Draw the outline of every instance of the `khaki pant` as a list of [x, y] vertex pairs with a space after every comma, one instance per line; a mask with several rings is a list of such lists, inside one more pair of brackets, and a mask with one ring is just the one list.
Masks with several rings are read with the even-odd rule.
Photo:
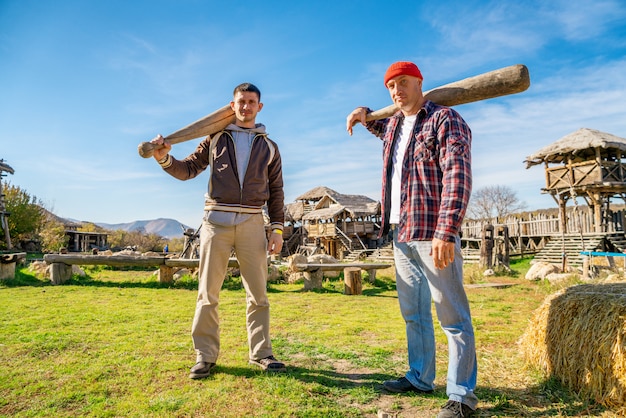
[[226, 277], [228, 261], [233, 247], [239, 264], [247, 301], [246, 320], [250, 360], [257, 360], [273, 355], [269, 333], [269, 301], [267, 297], [267, 243], [262, 214], [258, 214], [237, 225], [221, 226], [204, 220], [200, 236], [199, 288], [196, 308], [192, 326], [192, 338], [198, 361], [216, 363], [220, 348], [218, 307], [220, 290]]

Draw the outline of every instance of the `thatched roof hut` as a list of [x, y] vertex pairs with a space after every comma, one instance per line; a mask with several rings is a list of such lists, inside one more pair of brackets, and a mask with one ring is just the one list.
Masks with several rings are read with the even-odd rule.
[[380, 224], [381, 210], [380, 203], [366, 196], [343, 194], [324, 186], [318, 186], [304, 193], [296, 198], [296, 202], [286, 205], [285, 210], [286, 216], [303, 235], [305, 244], [320, 248], [325, 253], [341, 260], [345, 255], [353, 250], [361, 250], [371, 248], [378, 243], [378, 229]]
[[582, 161], [596, 158], [596, 150], [602, 154], [612, 149], [626, 153], [626, 139], [611, 134], [588, 128], [582, 128], [565, 136], [553, 143], [544, 147], [527, 157], [525, 161], [528, 168], [534, 165], [545, 163], [566, 163], [571, 156], [573, 162]]
[[380, 213], [380, 203], [373, 200], [366, 196], [358, 195], [346, 195], [335, 192], [335, 194], [326, 194], [317, 204], [314, 210], [308, 213], [302, 217], [303, 220], [328, 219], [334, 218], [343, 212], [351, 218], [356, 218], [364, 216], [374, 216]]
[[299, 202], [295, 202], [287, 204], [284, 209], [285, 217], [285, 222], [297, 222], [301, 220], [304, 213], [304, 203], [300, 201]]
[[339, 193], [327, 187], [323, 186], [319, 186], [312, 189], [297, 197], [296, 196], [296, 201], [318, 201], [322, 199], [326, 195], [332, 195], [330, 196], [338, 195]]
[[360, 195], [346, 195], [324, 186], [318, 186], [308, 191], [297, 197], [295, 202], [285, 205], [285, 211], [286, 219], [294, 222], [298, 222], [303, 220], [326, 219], [334, 218], [345, 211], [348, 216], [353, 218], [364, 216], [375, 216], [380, 213], [380, 203], [366, 196]]
[[576, 205], [576, 195], [584, 198], [588, 206], [594, 209], [594, 232], [602, 232], [605, 228], [602, 207], [608, 207], [612, 197], [619, 197], [626, 200], [626, 139], [608, 133], [586, 128], [582, 128], [543, 148], [526, 158], [527, 168], [543, 163], [545, 167], [546, 186], [542, 189], [544, 193], [550, 193], [559, 206], [560, 220], [560, 232], [567, 233], [565, 208], [568, 200], [573, 199]]

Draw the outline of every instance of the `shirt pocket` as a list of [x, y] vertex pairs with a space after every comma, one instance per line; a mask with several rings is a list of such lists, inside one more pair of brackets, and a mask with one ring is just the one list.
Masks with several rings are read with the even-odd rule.
[[414, 139], [414, 145], [413, 158], [415, 162], [431, 162], [436, 160], [437, 152], [437, 138], [433, 136], [423, 136], [417, 135]]

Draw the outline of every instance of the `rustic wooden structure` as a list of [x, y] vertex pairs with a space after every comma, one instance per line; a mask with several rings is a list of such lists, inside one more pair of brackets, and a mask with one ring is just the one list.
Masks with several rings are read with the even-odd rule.
[[543, 148], [526, 158], [527, 168], [543, 163], [545, 167], [546, 186], [542, 191], [551, 195], [557, 203], [559, 208], [561, 233], [567, 233], [566, 210], [567, 202], [572, 199], [577, 206], [576, 197], [581, 196], [594, 213], [594, 232], [607, 232], [611, 198], [616, 197], [626, 200], [626, 139], [608, 133], [586, 128], [582, 128]]
[[341, 260], [354, 251], [363, 251], [376, 249], [379, 243], [377, 237], [380, 226], [380, 203], [368, 197], [360, 195], [345, 195], [326, 187], [321, 186], [311, 190], [296, 198], [296, 202], [287, 206], [287, 210], [290, 214], [290, 218], [302, 230], [300, 246], [304, 247], [321, 248], [324, 253]]
[[2, 185], [2, 179], [6, 174], [4, 173], [14, 174], [14, 170], [9, 165], [5, 163], [3, 159], [0, 159], [0, 228], [2, 228], [4, 232], [4, 236], [6, 244], [6, 247], [9, 251], [12, 247], [11, 239], [9, 230], [7, 217], [10, 215], [6, 210], [4, 199], [5, 198], [4, 189]]
[[67, 245], [66, 249], [70, 252], [86, 253], [90, 253], [94, 250], [104, 250], [108, 249], [108, 233], [92, 231], [89, 232], [77, 230], [81, 227], [81, 223], [74, 222], [69, 220], [58, 217], [50, 212], [47, 212], [47, 216], [60, 223], [62, 223], [65, 229], [64, 234], [66, 238]]
[[65, 234], [68, 238], [68, 251], [75, 252], [90, 252], [93, 248], [102, 250], [108, 248], [107, 239], [109, 234], [98, 232], [86, 232], [69, 229], [65, 231]]
[[[462, 250], [465, 263], [480, 262], [486, 265], [486, 259], [495, 260], [500, 257], [499, 252], [505, 257], [508, 250], [508, 256], [534, 255], [534, 260], [562, 264], [564, 253], [571, 267], [581, 266], [584, 260], [580, 255], [580, 251], [606, 251], [617, 252], [626, 251], [626, 237], [624, 233], [626, 210], [614, 204], [609, 215], [605, 222], [606, 232], [596, 233], [594, 223], [594, 211], [586, 205], [575, 208], [569, 207], [566, 212], [567, 234], [561, 233], [559, 209], [547, 209], [511, 215], [503, 219], [499, 223], [491, 225], [484, 221], [472, 220], [465, 220], [462, 225]], [[491, 258], [486, 252], [484, 238], [492, 239]], [[494, 229], [485, 237], [484, 227], [489, 224]], [[507, 234], [508, 248], [504, 245]], [[508, 233], [504, 234], [504, 227]], [[502, 244], [502, 251], [498, 249]]]

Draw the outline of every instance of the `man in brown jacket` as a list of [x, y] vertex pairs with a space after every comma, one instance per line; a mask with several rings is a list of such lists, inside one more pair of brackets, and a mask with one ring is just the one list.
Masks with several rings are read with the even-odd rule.
[[[279, 254], [283, 246], [282, 232], [284, 221], [284, 199], [281, 158], [277, 145], [267, 137], [264, 125], [256, 123], [256, 115], [263, 107], [260, 90], [248, 82], [235, 87], [231, 104], [237, 120], [223, 131], [203, 140], [192, 154], [180, 161], [170, 155], [171, 145], [159, 135], [151, 141], [166, 146], [154, 151], [154, 158], [167, 173], [181, 180], [192, 179], [210, 166], [208, 190], [205, 196], [205, 212], [200, 237], [199, 289], [192, 329], [192, 338], [196, 354], [196, 363], [191, 369], [189, 378], [196, 379], [207, 377], [216, 363], [220, 349], [218, 307], [220, 290], [225, 278], [231, 250], [235, 249], [246, 294], [247, 306], [246, 317], [250, 362], [268, 371], [284, 371], [286, 366], [273, 356], [269, 330], [269, 301], [267, 295], [267, 254]], [[266, 204], [272, 231], [267, 240], [262, 209]]]

